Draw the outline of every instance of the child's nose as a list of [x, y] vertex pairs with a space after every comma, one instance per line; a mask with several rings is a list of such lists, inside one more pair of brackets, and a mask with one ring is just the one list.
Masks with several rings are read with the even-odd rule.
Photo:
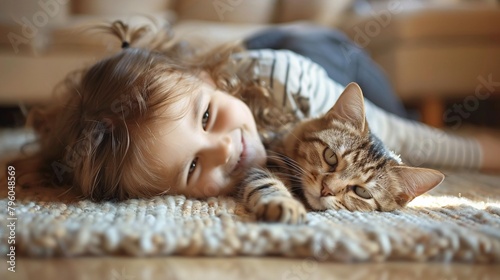
[[227, 163], [229, 160], [231, 156], [232, 149], [232, 145], [233, 145], [231, 137], [229, 135], [225, 135], [225, 136], [218, 137], [220, 138], [214, 140], [214, 145], [212, 149], [210, 151], [209, 159], [212, 161], [215, 166], [219, 166]]

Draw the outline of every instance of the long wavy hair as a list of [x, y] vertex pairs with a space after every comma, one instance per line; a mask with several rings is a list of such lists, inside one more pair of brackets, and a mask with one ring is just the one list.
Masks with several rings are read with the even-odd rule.
[[[198, 87], [202, 81], [197, 76], [203, 71], [209, 74], [218, 88], [245, 101], [253, 113], [262, 136], [268, 131], [278, 131], [286, 124], [294, 122], [294, 117], [274, 104], [269, 88], [261, 84], [249, 74], [256, 61], [249, 59], [234, 59], [234, 53], [244, 53], [244, 48], [240, 42], [221, 45], [208, 50], [197, 48], [175, 38], [169, 30], [146, 25], [133, 28], [118, 20], [109, 24], [102, 24], [95, 27], [100, 30], [112, 34], [123, 43], [123, 50], [98, 62], [92, 66], [69, 74], [57, 89], [62, 92], [60, 99], [47, 106], [34, 108], [30, 111], [27, 123], [35, 129], [39, 149], [35, 154], [12, 161], [20, 175], [18, 182], [26, 184], [53, 184], [77, 188], [82, 197], [97, 201], [101, 200], [149, 197], [165, 193], [165, 187], [162, 183], [159, 165], [149, 148], [155, 132], [155, 125], [164, 119], [181, 117], [167, 114], [169, 106]], [[269, 140], [263, 136], [263, 141]]]

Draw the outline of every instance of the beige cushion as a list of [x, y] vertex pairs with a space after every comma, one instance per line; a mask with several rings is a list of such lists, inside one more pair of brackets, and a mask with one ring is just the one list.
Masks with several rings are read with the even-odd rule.
[[329, 0], [312, 0], [308, 1], [300, 0], [284, 0], [279, 3], [276, 14], [275, 22], [281, 23], [302, 20], [307, 20], [321, 25], [330, 26], [336, 26], [342, 18], [342, 15], [348, 7], [352, 4], [353, 0], [337, 0], [333, 1]]
[[[98, 54], [107, 54], [119, 51], [121, 44], [116, 37], [100, 32], [82, 32], [82, 26], [90, 26], [94, 23], [101, 22], [103, 18], [94, 18], [91, 21], [88, 17], [85, 19], [74, 20], [71, 26], [64, 28], [53, 30], [51, 43], [49, 53], [63, 53], [79, 51]], [[191, 20], [185, 20], [170, 26], [175, 36], [183, 40], [187, 40], [202, 46], [208, 47], [223, 43], [242, 39], [251, 34], [269, 26], [268, 24], [247, 24], [243, 23], [227, 24], [209, 21]], [[140, 17], [135, 17], [128, 20], [133, 26], [137, 24], [152, 24], [146, 18]], [[167, 24], [168, 14], [159, 14], [156, 19], [163, 24]]]
[[364, 38], [373, 39], [373, 44], [382, 44], [388, 41], [396, 40], [407, 42], [411, 40], [444, 40], [455, 37], [465, 38], [470, 37], [469, 40], [479, 37], [490, 36], [493, 38], [500, 36], [500, 9], [498, 6], [486, 5], [479, 5], [476, 6], [466, 5], [441, 6], [403, 11], [399, 12], [392, 12], [388, 9], [381, 11], [378, 16], [372, 16], [343, 25], [347, 32], [353, 35], [360, 44], [364, 44]]
[[138, 14], [146, 14], [162, 12], [170, 9], [173, 0], [153, 0], [141, 1], [140, 5], [137, 5], [137, 0], [72, 0], [72, 14], [99, 15], [103, 15], [107, 16], [114, 15], [129, 15], [133, 13]]
[[235, 24], [227, 24], [209, 21], [189, 20], [185, 20], [174, 25], [174, 33], [181, 38], [189, 41], [199, 46], [215, 46], [215, 45], [231, 41], [241, 40], [252, 34], [270, 26], [269, 24], [247, 24], [243, 23]]
[[176, 1], [175, 8], [176, 13], [180, 20], [198, 20], [211, 21], [223, 23], [254, 23], [261, 24], [272, 23], [277, 0], [208, 0], [183, 0], [181, 1]]
[[0, 0], [0, 48], [2, 52], [14, 53], [17, 54], [25, 52], [31, 52], [42, 47], [48, 40], [48, 32], [55, 26], [63, 24], [70, 16], [71, 5], [62, 1], [22, 1]]
[[[493, 44], [463, 45], [451, 43], [447, 44], [437, 44], [433, 46], [388, 46], [385, 52], [377, 52], [373, 53], [374, 58], [386, 71], [397, 93], [406, 101], [418, 100], [428, 95], [446, 97], [473, 96], [479, 88], [482, 94], [486, 90], [490, 93], [491, 86], [484, 85], [483, 81], [490, 79], [496, 83], [500, 82], [500, 44]], [[497, 93], [500, 88], [495, 86]]]
[[58, 23], [63, 22], [67, 19], [71, 12], [71, 4], [65, 0], [55, 0], [51, 1], [47, 0], [39, 1], [22, 1], [0, 0], [0, 23], [4, 24], [7, 23], [15, 23], [16, 21], [20, 21], [24, 22], [24, 18], [32, 24], [39, 28], [43, 28], [44, 26], [52, 24], [54, 22]]
[[92, 28], [99, 24], [107, 23], [117, 20], [121, 20], [133, 26], [144, 25], [152, 25], [152, 20], [157, 22], [160, 27], [175, 21], [175, 16], [173, 12], [167, 10], [162, 12], [149, 13], [147, 17], [143, 15], [74, 15], [62, 22], [54, 22], [49, 26], [37, 29], [33, 36], [25, 36], [23, 32], [23, 27], [19, 25], [10, 23], [0, 24], [0, 51], [4, 54], [29, 54], [27, 55], [61, 52], [72, 52], [76, 51], [89, 52], [107, 52], [119, 49], [121, 44], [116, 37], [100, 32]]

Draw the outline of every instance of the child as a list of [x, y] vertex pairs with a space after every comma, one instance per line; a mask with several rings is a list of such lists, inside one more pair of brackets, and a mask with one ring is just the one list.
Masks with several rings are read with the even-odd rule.
[[[236, 45], [224, 45], [207, 52], [201, 52], [175, 41], [162, 32], [147, 36], [144, 28], [132, 29], [118, 21], [105, 29], [118, 37], [122, 42], [123, 50], [83, 71], [68, 76], [62, 100], [49, 107], [35, 109], [30, 114], [29, 122], [33, 124], [39, 136], [40, 149], [37, 153], [14, 164], [25, 175], [28, 182], [36, 180], [28, 174], [48, 174], [54, 183], [71, 185], [78, 188], [84, 198], [99, 200], [147, 197], [163, 194], [181, 194], [198, 198], [230, 194], [246, 169], [252, 166], [265, 164], [266, 158], [265, 146], [279, 137], [281, 132], [296, 121], [324, 113], [333, 105], [344, 87], [329, 78], [323, 68], [306, 58], [289, 51], [258, 50], [247, 51]], [[500, 170], [500, 145], [492, 138], [472, 139], [460, 138], [386, 112], [365, 99], [367, 119], [372, 130], [390, 148], [403, 156], [409, 164], [459, 168]], [[136, 48], [142, 42], [146, 47]]]

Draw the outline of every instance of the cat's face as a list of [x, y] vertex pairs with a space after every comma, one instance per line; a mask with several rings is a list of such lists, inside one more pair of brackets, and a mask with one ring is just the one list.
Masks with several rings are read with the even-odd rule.
[[314, 210], [337, 209], [346, 209], [352, 211], [391, 211], [402, 207], [415, 197], [429, 190], [439, 184], [445, 178], [440, 172], [430, 169], [404, 166], [396, 155], [387, 150], [381, 142], [371, 134], [365, 119], [363, 99], [359, 86], [350, 84], [346, 89], [332, 109], [322, 117], [304, 122], [297, 126], [284, 141], [284, 154], [295, 161], [298, 166], [292, 169], [300, 179], [305, 199]]

